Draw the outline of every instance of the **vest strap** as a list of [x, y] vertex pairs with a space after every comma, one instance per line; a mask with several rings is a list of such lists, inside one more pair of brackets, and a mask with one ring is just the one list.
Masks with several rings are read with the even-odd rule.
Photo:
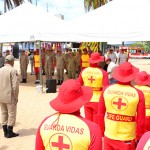
[[135, 116], [130, 116], [117, 114], [109, 113], [107, 111], [107, 118], [114, 121], [127, 122], [135, 122]]

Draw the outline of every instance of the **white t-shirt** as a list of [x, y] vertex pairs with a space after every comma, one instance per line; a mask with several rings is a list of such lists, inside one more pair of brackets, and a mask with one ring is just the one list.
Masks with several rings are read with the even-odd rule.
[[116, 64], [114, 62], [110, 62], [110, 63], [107, 68], [107, 72], [109, 72], [110, 73], [108, 77], [109, 77], [110, 80], [112, 77], [113, 72], [115, 67], [116, 67]]
[[128, 57], [128, 54], [122, 53], [120, 53], [119, 56], [120, 61], [119, 64], [122, 64], [124, 61], [125, 63]]
[[111, 61], [115, 63], [116, 63], [117, 57], [115, 53], [111, 53], [113, 54], [108, 54], [108, 58], [111, 58]]

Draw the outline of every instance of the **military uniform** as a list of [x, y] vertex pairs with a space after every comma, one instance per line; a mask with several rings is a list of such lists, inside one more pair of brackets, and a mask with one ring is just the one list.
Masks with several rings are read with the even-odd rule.
[[59, 85], [63, 82], [64, 78], [64, 71], [65, 63], [65, 59], [64, 55], [60, 52], [57, 52], [61, 54], [57, 54], [56, 57], [56, 63], [57, 77], [58, 82], [57, 85]]
[[52, 50], [50, 53], [45, 56], [45, 67], [46, 79], [52, 79], [52, 74], [54, 66], [55, 61], [56, 61], [55, 57], [52, 52]]
[[76, 62], [76, 58], [71, 51], [68, 58], [68, 70], [67, 68], [68, 72], [68, 78], [71, 79], [75, 79], [76, 77], [76, 67], [77, 63]]
[[21, 71], [22, 81], [21, 83], [26, 83], [27, 75], [27, 69], [29, 62], [28, 56], [24, 53], [24, 50], [23, 52], [20, 56], [20, 67]]
[[[19, 89], [19, 80], [17, 70], [13, 68], [10, 64], [6, 64], [4, 67], [0, 68], [0, 84], [1, 82], [0, 89], [0, 96], [1, 94], [0, 98], [1, 114], [2, 124], [4, 132], [4, 136], [8, 138], [17, 136], [20, 134], [17, 134], [13, 133], [13, 126], [15, 125], [16, 119], [16, 112], [18, 99]], [[7, 55], [10, 56], [11, 58], [14, 56]], [[6, 59], [8, 58], [7, 56]]]

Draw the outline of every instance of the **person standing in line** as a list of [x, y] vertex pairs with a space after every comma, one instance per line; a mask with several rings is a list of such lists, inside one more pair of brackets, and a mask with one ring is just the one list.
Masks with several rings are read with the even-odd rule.
[[117, 82], [117, 80], [115, 80], [112, 76], [112, 75], [114, 71], [115, 66], [116, 68], [116, 64], [115, 63], [111, 61], [111, 58], [107, 58], [105, 61], [107, 65], [108, 63], [107, 71], [109, 79], [109, 84], [112, 84]]
[[31, 75], [34, 75], [34, 52], [32, 51], [31, 50], [29, 58], [31, 67]]
[[81, 56], [81, 66], [82, 70], [90, 66], [89, 60], [90, 56], [88, 53], [87, 49], [85, 47], [83, 50], [83, 54]]
[[44, 47], [41, 52], [42, 54], [41, 58], [42, 56], [42, 75], [45, 75], [45, 64], [46, 52]]
[[98, 111], [99, 124], [102, 132], [102, 134], [104, 137], [104, 149], [107, 150], [115, 150], [113, 149], [122, 150], [136, 150], [135, 146], [136, 140], [138, 141], [144, 133], [145, 113], [145, 108], [144, 97], [143, 92], [137, 89], [131, 85], [131, 81], [135, 79], [136, 76], [139, 71], [139, 69], [135, 67], [130, 63], [129, 62], [125, 62], [118, 66], [114, 69], [113, 78], [114, 78], [119, 81], [118, 82], [117, 84], [114, 84], [106, 86], [103, 90], [101, 94]]
[[118, 63], [119, 65], [123, 63], [124, 62], [128, 62], [128, 54], [125, 53], [125, 49], [121, 49], [121, 53], [120, 51], [118, 58]]
[[1, 94], [0, 98], [1, 116], [2, 122], [2, 126], [4, 133], [4, 137], [8, 138], [12, 138], [18, 136], [19, 136], [19, 134], [13, 132], [13, 128], [15, 124], [16, 120], [16, 115], [18, 98], [19, 90], [19, 80], [17, 70], [13, 68], [14, 64], [14, 57], [11, 55], [7, 55], [5, 61], [5, 66], [1, 68], [0, 69], [0, 84], [1, 82], [0, 89], [0, 94]]
[[5, 59], [6, 57], [6, 56], [11, 55], [10, 52], [10, 50], [6, 50]]
[[27, 69], [29, 62], [28, 56], [25, 54], [25, 50], [22, 50], [22, 52], [20, 56], [20, 67], [22, 80], [21, 83], [27, 83]]
[[104, 56], [101, 56], [98, 52], [94, 52], [93, 54], [92, 52], [90, 59], [89, 58], [90, 67], [85, 68], [80, 74], [78, 78], [79, 81], [81, 85], [83, 85], [91, 87], [93, 90], [93, 95], [90, 101], [91, 102], [86, 103], [84, 106], [85, 118], [96, 123], [98, 123], [97, 113], [99, 100], [100, 98], [101, 92], [103, 88], [104, 87], [109, 84], [108, 76], [107, 72], [100, 68], [99, 67], [100, 62], [104, 61]]
[[54, 65], [56, 60], [54, 54], [53, 55], [53, 50], [51, 49], [49, 50], [47, 50], [47, 55], [44, 57], [46, 57], [45, 60], [45, 67], [46, 79], [52, 79], [52, 74]]
[[0, 53], [0, 68], [4, 66], [5, 60], [4, 55], [3, 57], [1, 50]]
[[36, 49], [34, 57], [34, 70], [36, 78], [35, 84], [36, 84], [40, 83], [39, 79], [40, 67], [40, 60], [39, 49]]
[[58, 79], [57, 85], [61, 85], [63, 83], [64, 79], [64, 69], [66, 61], [65, 62], [65, 57], [62, 53], [61, 50], [58, 50], [57, 52], [56, 59], [56, 63], [57, 77], [57, 81]]
[[67, 79], [69, 80], [64, 81], [62, 85], [60, 86], [58, 96], [50, 102], [50, 106], [55, 110], [57, 111], [57, 112], [45, 118], [42, 122], [39, 127], [36, 135], [35, 150], [54, 150], [52, 149], [67, 150], [102, 150], [102, 139], [100, 129], [98, 125], [80, 116], [80, 108], [87, 102], [91, 99], [92, 95], [92, 89], [89, 87], [81, 86], [79, 82], [77, 80], [71, 79]]
[[110, 47], [109, 52], [107, 56], [107, 58], [110, 58], [112, 60], [110, 61], [116, 64], [117, 60], [117, 57], [115, 53], [114, 52], [113, 48], [111, 48]]
[[147, 85], [150, 85], [150, 75], [148, 74], [146, 73], [148, 72], [142, 71], [140, 72], [139, 72], [135, 79], [135, 83], [136, 83], [135, 87], [140, 90], [144, 93], [145, 101], [145, 110], [146, 114], [145, 123], [145, 129], [146, 133], [148, 131], [150, 131], [150, 87]]
[[76, 57], [76, 71], [78, 76], [79, 76], [81, 69], [81, 50], [79, 49], [76, 54], [75, 59]]
[[68, 78], [71, 79], [75, 79], [76, 77], [76, 65], [77, 67], [76, 56], [75, 58], [74, 54], [70, 48], [69, 52], [68, 63], [67, 67], [68, 65], [67, 71], [68, 69]]

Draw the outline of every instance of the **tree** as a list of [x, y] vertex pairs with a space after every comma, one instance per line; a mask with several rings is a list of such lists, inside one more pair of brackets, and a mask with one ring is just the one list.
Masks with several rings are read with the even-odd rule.
[[135, 42], [135, 43], [130, 45], [131, 49], [135, 47], [137, 47], [141, 48], [146, 52], [150, 52], [150, 41], [145, 41], [147, 42]]
[[[23, 2], [24, 4], [24, 0], [4, 0], [4, 7], [6, 10], [6, 6], [8, 10], [10, 10], [22, 4]], [[28, 1], [32, 3], [32, 0], [28, 0]]]
[[84, 0], [84, 5], [86, 13], [88, 11], [90, 11], [90, 9], [95, 9], [107, 3], [107, 0]]

